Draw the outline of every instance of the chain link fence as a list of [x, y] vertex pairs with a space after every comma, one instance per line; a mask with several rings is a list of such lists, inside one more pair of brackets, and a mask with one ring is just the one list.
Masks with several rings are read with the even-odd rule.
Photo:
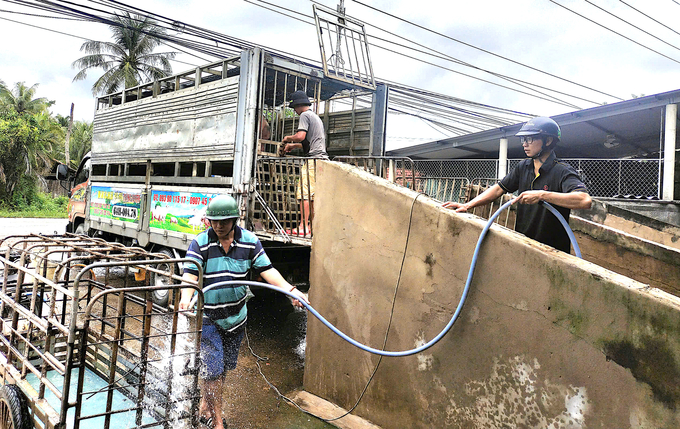
[[[579, 173], [591, 196], [598, 197], [637, 196], [649, 198], [660, 198], [659, 160], [637, 159], [563, 159], [562, 161], [568, 163]], [[465, 180], [469, 182], [479, 178], [496, 178], [498, 173], [498, 160], [413, 160], [417, 189], [441, 201], [461, 201], [462, 194], [459, 186], [466, 186]], [[508, 164], [508, 171], [512, 171], [522, 159], [509, 159]]]

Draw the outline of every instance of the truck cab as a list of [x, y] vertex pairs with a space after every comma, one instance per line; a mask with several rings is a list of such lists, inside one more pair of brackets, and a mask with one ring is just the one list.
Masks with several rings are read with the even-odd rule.
[[67, 232], [72, 232], [78, 234], [86, 234], [85, 224], [88, 190], [91, 171], [91, 152], [88, 152], [82, 159], [76, 172], [69, 183], [69, 201], [67, 209], [68, 217]]

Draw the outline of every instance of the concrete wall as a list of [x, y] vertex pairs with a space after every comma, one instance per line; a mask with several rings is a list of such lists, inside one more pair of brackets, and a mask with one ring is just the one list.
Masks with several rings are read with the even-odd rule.
[[[571, 216], [569, 224], [576, 236], [584, 259], [608, 269], [674, 295], [680, 297], [680, 242], [674, 242], [669, 238], [670, 234], [652, 230], [648, 231], [640, 230], [645, 225], [639, 225], [641, 228], [634, 228], [640, 235], [649, 236], [669, 242], [676, 247], [667, 246], [620, 230], [575, 216]], [[620, 222], [620, 226], [627, 226], [630, 222]]]
[[[680, 398], [680, 300], [597, 266], [549, 248], [501, 227], [493, 227], [481, 252], [470, 295], [458, 323], [436, 346], [418, 355], [404, 358], [384, 358], [356, 413], [385, 428], [436, 427], [678, 427]], [[477, 238], [484, 224], [478, 219], [444, 210], [422, 195], [413, 205], [415, 194], [342, 164], [324, 162], [318, 166], [315, 229], [311, 260], [311, 302], [326, 318], [352, 337], [377, 348], [383, 346], [409, 226], [409, 213], [413, 204], [411, 231], [387, 343], [387, 350], [411, 349], [436, 335], [448, 321], [460, 297]], [[354, 404], [379, 359], [344, 342], [313, 318], [309, 317], [304, 389], [348, 409]]]
[[673, 203], [664, 203], [647, 201], [643, 202], [594, 199], [592, 208], [588, 210], [575, 210], [571, 213], [583, 218], [621, 231], [630, 234], [668, 246], [680, 249], [680, 205]]

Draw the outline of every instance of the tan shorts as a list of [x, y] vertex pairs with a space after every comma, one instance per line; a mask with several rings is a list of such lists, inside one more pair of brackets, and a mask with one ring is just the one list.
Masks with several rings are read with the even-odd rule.
[[[315, 167], [316, 163], [312, 162], [306, 161], [301, 168], [300, 175], [300, 180], [298, 183], [296, 191], [296, 198], [299, 200], [313, 200], [315, 193]], [[311, 194], [311, 198], [309, 197]]]

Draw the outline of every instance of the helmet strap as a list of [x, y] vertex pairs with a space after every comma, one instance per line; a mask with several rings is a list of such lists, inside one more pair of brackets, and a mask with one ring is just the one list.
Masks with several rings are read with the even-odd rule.
[[533, 159], [539, 159], [540, 161], [540, 158], [545, 151], [552, 151], [554, 148], [554, 139], [550, 142], [550, 146], [546, 148], [546, 139], [549, 137], [553, 138], [551, 137], [553, 136], [542, 136], [541, 140], [542, 144], [541, 149], [537, 154], [531, 157]]

